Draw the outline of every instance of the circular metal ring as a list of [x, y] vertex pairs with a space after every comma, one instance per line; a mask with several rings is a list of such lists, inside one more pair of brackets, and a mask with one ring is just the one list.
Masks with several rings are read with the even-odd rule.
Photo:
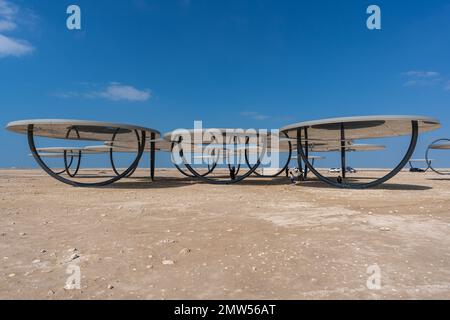
[[[141, 132], [142, 137], [140, 145], [135, 159], [128, 169], [118, 176], [112, 178], [105, 181], [92, 183], [86, 183], [78, 182], [71, 180], [65, 178], [57, 174], [50, 169], [41, 158], [38, 153], [36, 149], [34, 138], [34, 125], [29, 123], [27, 130], [28, 143], [32, 154], [34, 158], [40, 167], [48, 174], [57, 180], [66, 184], [78, 187], [96, 187], [105, 186], [115, 182], [127, 176], [131, 171], [137, 167], [139, 163], [145, 148], [146, 132], [144, 131]], [[137, 129], [133, 131], [138, 132]]]
[[[109, 148], [109, 153], [111, 166], [114, 172], [118, 177], [120, 174], [117, 169], [114, 161], [113, 152], [113, 147], [115, 139], [117, 135], [120, 130], [120, 128], [118, 128], [114, 133], [111, 140], [111, 148]], [[139, 150], [140, 143], [140, 139], [139, 135], [137, 131], [135, 131], [137, 140], [137, 145]], [[137, 167], [133, 169], [126, 177], [127, 178], [133, 175], [137, 168]]]
[[[193, 169], [187, 162], [185, 158], [181, 147], [180, 152], [180, 156], [182, 157], [184, 164], [189, 171], [195, 176], [201, 180], [208, 183], [215, 184], [219, 184], [223, 185], [230, 184], [234, 184], [239, 182], [243, 180], [252, 174], [259, 166], [261, 162], [261, 158], [259, 156], [257, 163], [247, 172], [243, 175], [235, 178], [236, 179], [230, 180], [220, 180], [209, 178], [205, 176], [202, 176]], [[246, 146], [248, 146], [249, 138], [250, 137], [246, 137]], [[264, 146], [264, 150], [265, 152], [265, 148]]]
[[[172, 142], [171, 149], [171, 161], [172, 163], [179, 172], [185, 176], [191, 178], [196, 178], [196, 176], [187, 172], [184, 170], [174, 161], [172, 152], [175, 145], [175, 142]], [[213, 172], [217, 165], [218, 157], [217, 160], [213, 162], [212, 167], [208, 162], [208, 171], [205, 173], [201, 174], [201, 176], [205, 177]], [[178, 144], [182, 143], [181, 142], [181, 138], [180, 136]]]
[[450, 172], [446, 173], [447, 172], [442, 172], [432, 167], [431, 162], [431, 160], [429, 160], [429, 152], [432, 146], [439, 142], [444, 141], [450, 142], [450, 139], [444, 138], [433, 141], [430, 145], [429, 145], [426, 151], [425, 158], [425, 159], [428, 166], [427, 170], [429, 168], [434, 172], [441, 175], [450, 175]]
[[[286, 172], [286, 170], [291, 160], [292, 156], [292, 145], [291, 141], [288, 140], [289, 149], [288, 154], [288, 158], [283, 168], [276, 173], [271, 175], [267, 175], [261, 174], [256, 171], [254, 173], [256, 176], [266, 178], [273, 178], [278, 176], [284, 172]], [[250, 168], [251, 166], [249, 162], [247, 150], [245, 152], [245, 160], [248, 167]], [[285, 132], [284, 135], [288, 138], [289, 138], [287, 134]]]
[[301, 135], [297, 134], [298, 145], [297, 146], [298, 152], [301, 156], [303, 160], [312, 173], [316, 175], [320, 180], [326, 183], [335, 187], [341, 188], [354, 189], [363, 189], [373, 187], [383, 183], [390, 179], [400, 172], [407, 163], [411, 157], [413, 153], [417, 143], [418, 135], [418, 121], [414, 120], [411, 123], [411, 140], [407, 151], [405, 155], [398, 165], [394, 169], [384, 176], [371, 182], [367, 183], [346, 183], [344, 182], [340, 183], [324, 176], [317, 171], [311, 164], [305, 154], [303, 145]]
[[[72, 159], [68, 165], [67, 156], [67, 150], [64, 150], [63, 154], [64, 160], [65, 171], [68, 176], [72, 178], [74, 178], [77, 174], [80, 168], [81, 162], [82, 153], [79, 149], [78, 154], [77, 165], [73, 174], [70, 172], [70, 168], [72, 164], [73, 158], [73, 156], [71, 156], [71, 160]], [[75, 127], [70, 127], [67, 132], [65, 137], [67, 140], [70, 136], [71, 131], [75, 131], [77, 139], [80, 139], [80, 135], [78, 129]]]

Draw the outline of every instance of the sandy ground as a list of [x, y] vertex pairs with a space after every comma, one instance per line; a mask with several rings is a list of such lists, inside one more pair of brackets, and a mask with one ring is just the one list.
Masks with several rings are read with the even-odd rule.
[[[297, 186], [290, 186], [286, 178], [268, 179], [250, 179], [239, 185], [221, 186], [204, 184], [183, 178], [171, 170], [158, 170], [158, 181], [151, 183], [145, 178], [128, 179], [107, 188], [85, 189], [67, 186], [54, 180], [37, 170], [0, 170], [0, 299], [65, 299], [303, 299], [382, 299], [450, 298], [450, 180], [432, 173], [402, 173], [385, 185], [371, 190], [337, 190], [312, 180]], [[65, 289], [67, 278], [77, 265], [81, 275], [81, 290]], [[367, 282], [374, 264], [380, 268], [381, 289], [368, 289]]]

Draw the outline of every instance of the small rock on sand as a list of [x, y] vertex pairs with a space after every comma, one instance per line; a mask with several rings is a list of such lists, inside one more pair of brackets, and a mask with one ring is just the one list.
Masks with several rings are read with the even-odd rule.
[[390, 231], [391, 229], [387, 227], [381, 227], [380, 230], [383, 231]]
[[179, 253], [179, 254], [184, 255], [186, 255], [191, 252], [191, 249], [187, 248], [182, 249]]
[[173, 265], [174, 263], [174, 261], [172, 260], [163, 260], [162, 263], [164, 265]]
[[80, 256], [76, 253], [74, 253], [69, 257], [68, 262], [78, 259]]

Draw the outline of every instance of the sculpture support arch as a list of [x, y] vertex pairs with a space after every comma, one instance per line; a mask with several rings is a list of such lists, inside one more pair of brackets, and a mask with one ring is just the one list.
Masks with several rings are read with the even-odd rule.
[[[107, 180], [101, 182], [87, 183], [79, 182], [67, 179], [57, 174], [49, 168], [41, 158], [38, 153], [36, 149], [34, 137], [34, 124], [29, 124], [27, 128], [27, 134], [29, 147], [32, 154], [34, 158], [40, 167], [48, 174], [57, 180], [66, 184], [78, 187], [96, 187], [105, 186], [115, 182], [129, 175], [132, 171], [136, 169], [142, 156], [145, 147], [146, 133], [145, 131], [141, 131], [140, 145], [139, 146], [136, 157], [132, 164], [124, 172], [117, 176]], [[139, 136], [138, 130], [134, 130], [137, 136]]]
[[450, 175], [450, 172], [444, 172], [440, 171], [432, 166], [432, 162], [429, 158], [429, 153], [433, 146], [439, 142], [444, 142], [442, 141], [450, 142], [450, 139], [445, 138], [441, 138], [432, 142], [427, 148], [425, 156], [425, 160], [427, 164], [429, 169], [430, 169], [434, 172], [441, 175]]
[[[303, 146], [301, 128], [297, 129], [297, 139], [298, 143], [297, 148], [297, 153], [301, 155], [302, 159], [311, 172], [316, 175], [318, 179], [328, 184], [338, 188], [359, 189], [363, 189], [373, 187], [381, 184], [398, 174], [407, 163], [411, 157], [416, 146], [419, 132], [418, 127], [418, 121], [412, 119], [411, 124], [411, 138], [409, 146], [404, 156], [397, 166], [394, 169], [384, 176], [369, 183], [346, 183], [345, 181], [339, 182], [326, 177], [319, 173], [309, 161]], [[345, 164], [345, 140], [344, 143], [344, 148], [341, 142], [341, 161]], [[341, 140], [344, 140], [345, 136], [345, 126], [341, 126]], [[307, 135], [307, 128], [304, 128], [306, 133]], [[344, 167], [342, 171], [346, 171]], [[344, 152], [342, 152], [343, 148]]]

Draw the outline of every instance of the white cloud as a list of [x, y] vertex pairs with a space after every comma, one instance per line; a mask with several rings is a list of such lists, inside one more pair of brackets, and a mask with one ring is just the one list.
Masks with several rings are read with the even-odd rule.
[[11, 31], [17, 28], [17, 24], [11, 21], [5, 20], [0, 20], [0, 32], [3, 31]]
[[9, 37], [3, 36], [5, 35], [0, 34], [0, 57], [13, 56], [19, 57], [30, 53], [33, 51], [33, 47], [27, 42], [23, 40], [16, 39]]
[[3, 33], [17, 29], [17, 22], [19, 19], [18, 15], [20, 10], [18, 6], [9, 1], [4, 0], [0, 0], [0, 58], [10, 56], [18, 57], [24, 55], [29, 54], [33, 51], [33, 47], [30, 43], [25, 40], [15, 38], [10, 36], [7, 36]]
[[251, 112], [247, 111], [245, 112], [241, 112], [240, 114], [241, 116], [250, 118], [254, 120], [258, 120], [260, 121], [265, 120], [269, 118], [269, 116], [261, 114], [258, 112]]
[[83, 96], [80, 93], [72, 91], [67, 91], [69, 92], [55, 92], [51, 94], [51, 96], [59, 98], [75, 98]]
[[141, 90], [129, 85], [123, 85], [119, 83], [112, 83], [106, 87], [104, 91], [98, 93], [98, 96], [114, 101], [124, 100], [133, 101], [146, 101], [150, 99], [151, 95], [151, 91], [147, 89]]
[[416, 71], [412, 71], [404, 72], [402, 75], [407, 77], [409, 79], [402, 85], [405, 87], [422, 86], [432, 86], [437, 85], [441, 83], [443, 79], [441, 77], [439, 72], [433, 71]]
[[[149, 100], [151, 97], [151, 90], [147, 89], [140, 90], [130, 85], [125, 85], [116, 82], [112, 82], [103, 89], [94, 91], [92, 90], [84, 92], [71, 91], [63, 92], [57, 92], [50, 95], [60, 98], [101, 98], [113, 101], [130, 101], [141, 102]], [[82, 85], [91, 87], [93, 85], [89, 83], [85, 83]]]
[[440, 75], [438, 72], [432, 71], [416, 71], [412, 70], [414, 71], [409, 71], [402, 74], [410, 77], [423, 78], [434, 78], [439, 76]]
[[0, 18], [8, 20], [12, 20], [17, 14], [19, 10], [17, 6], [9, 1], [4, 0], [0, 0]]

